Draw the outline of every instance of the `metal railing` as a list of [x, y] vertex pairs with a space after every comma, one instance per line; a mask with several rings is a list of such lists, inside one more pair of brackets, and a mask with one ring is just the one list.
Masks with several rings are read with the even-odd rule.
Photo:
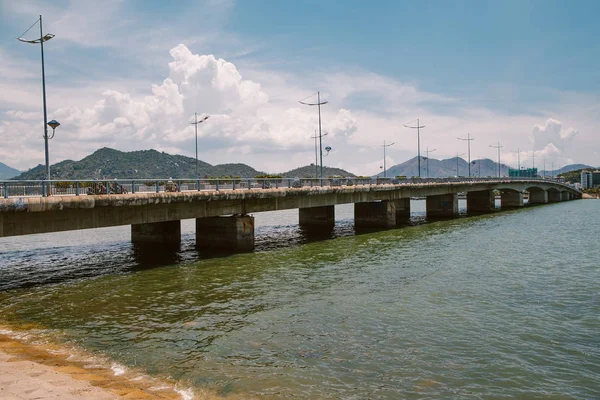
[[60, 180], [10, 180], [0, 181], [0, 198], [21, 197], [69, 196], [172, 192], [207, 191], [233, 190], [326, 187], [335, 187], [365, 185], [412, 185], [490, 182], [504, 183], [518, 181], [535, 181], [552, 183], [564, 186], [572, 190], [578, 190], [574, 187], [550, 178], [534, 178], [508, 177], [494, 178], [490, 177], [465, 178], [461, 177], [443, 178], [382, 178], [360, 177], [335, 177], [322, 179], [314, 178], [231, 178], [209, 179], [146, 179]]

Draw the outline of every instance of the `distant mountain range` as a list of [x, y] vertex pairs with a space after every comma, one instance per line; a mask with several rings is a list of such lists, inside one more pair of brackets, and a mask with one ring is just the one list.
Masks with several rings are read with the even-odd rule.
[[[172, 155], [154, 150], [123, 152], [108, 148], [102, 148], [79, 161], [65, 160], [50, 166], [52, 179], [60, 180], [81, 179], [139, 179], [166, 178], [170, 177], [175, 179], [194, 178], [196, 174], [196, 159], [179, 155]], [[229, 176], [248, 178], [266, 174], [245, 164], [222, 164], [214, 166], [199, 160], [198, 165], [198, 173], [200, 177], [212, 178]], [[45, 179], [45, 166], [39, 165], [26, 172], [16, 171], [13, 179], [22, 180], [34, 180]], [[280, 174], [286, 177], [315, 177], [315, 166], [306, 166]], [[333, 175], [350, 176], [355, 175], [340, 169], [324, 167], [324, 177]]]
[[[196, 169], [196, 159], [188, 157], [150, 150], [124, 152], [108, 148], [102, 148], [79, 161], [65, 160], [50, 166], [52, 179], [62, 180], [81, 179], [133, 179], [172, 178], [177, 179], [194, 178]], [[421, 157], [421, 177], [433, 177], [469, 176], [469, 163], [460, 157], [441, 160]], [[198, 160], [198, 176], [207, 178], [232, 176], [248, 178], [266, 174], [245, 164], [226, 164], [214, 165]], [[45, 166], [39, 165], [24, 173], [0, 163], [0, 179], [36, 180], [45, 178]], [[391, 167], [385, 173], [386, 177], [403, 176], [409, 177], [418, 176], [418, 159], [415, 157], [405, 162]], [[498, 176], [498, 164], [490, 159], [472, 160], [471, 167], [471, 176]], [[314, 177], [321, 174], [313, 164], [276, 174], [291, 178], [298, 177], [303, 178]], [[356, 175], [342, 169], [323, 167], [323, 177], [336, 176], [352, 177]], [[582, 164], [575, 164], [565, 166], [555, 171], [553, 175], [592, 167]], [[503, 176], [508, 175], [508, 166], [501, 163], [500, 172]], [[551, 176], [553, 171], [538, 171], [539, 176]], [[385, 174], [381, 172], [376, 176], [381, 177]]]
[[0, 162], [0, 179], [9, 179], [22, 173], [18, 170], [10, 167], [5, 164]]
[[[457, 176], [469, 176], [469, 163], [465, 160], [459, 157], [441, 160], [430, 158], [421, 157], [421, 177], [439, 178]], [[490, 159], [471, 160], [470, 175], [476, 177], [480, 176], [485, 177], [489, 176], [493, 177], [498, 175], [498, 163]], [[385, 177], [404, 176], [409, 177], [418, 176], [418, 157], [414, 157], [406, 162], [392, 166], [386, 170]], [[554, 171], [538, 171], [538, 175], [543, 176], [549, 176], [585, 168], [593, 168], [583, 164], [571, 164], [563, 167]], [[500, 163], [500, 176], [507, 176], [509, 167], [505, 164]], [[383, 171], [376, 175], [378, 177], [384, 177]]]

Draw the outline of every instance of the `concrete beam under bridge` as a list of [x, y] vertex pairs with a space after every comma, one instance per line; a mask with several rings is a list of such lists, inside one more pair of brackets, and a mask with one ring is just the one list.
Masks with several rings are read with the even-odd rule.
[[198, 218], [196, 220], [196, 244], [197, 248], [244, 252], [254, 250], [254, 217], [245, 215], [243, 216], [225, 216]]
[[309, 227], [317, 226], [326, 227], [333, 227], [335, 224], [335, 207], [333, 206], [312, 207], [304, 208], [299, 208], [299, 222], [300, 226]]
[[489, 212], [495, 210], [495, 197], [492, 190], [485, 190], [483, 191], [474, 191], [468, 192], [466, 197], [467, 201], [467, 211], [471, 213], [474, 212]]
[[501, 193], [501, 208], [516, 208], [524, 206], [523, 197], [523, 193], [515, 191], [505, 191]]
[[547, 191], [542, 189], [537, 189], [539, 190], [529, 190], [529, 197], [528, 204], [534, 205], [537, 204], [544, 204], [548, 203], [548, 193]]
[[561, 200], [561, 192], [560, 192], [556, 190], [549, 190], [547, 193], [548, 199], [548, 203], [553, 203], [562, 201]]
[[392, 228], [396, 226], [396, 208], [393, 201], [382, 201], [378, 202], [354, 203], [355, 228]]
[[131, 225], [132, 243], [153, 243], [176, 244], [181, 242], [181, 222], [177, 220], [175, 221], [170, 221], [151, 223], [135, 224]]
[[455, 192], [450, 194], [446, 194], [426, 197], [426, 211], [427, 217], [440, 218], [450, 218], [455, 217], [458, 213], [458, 196]]

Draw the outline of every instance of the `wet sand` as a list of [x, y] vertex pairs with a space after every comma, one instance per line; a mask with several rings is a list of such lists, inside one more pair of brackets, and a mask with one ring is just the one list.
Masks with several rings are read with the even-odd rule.
[[[133, 382], [128, 374], [118, 375], [110, 368], [94, 365], [86, 367], [82, 361], [73, 361], [69, 354], [52, 345], [36, 345], [19, 340], [4, 334], [0, 334], [0, 399], [10, 400], [37, 399], [80, 399], [103, 400], [126, 399], [135, 400], [158, 399], [175, 399], [192, 398], [176, 391], [172, 385], [164, 384], [151, 379], [137, 379]], [[215, 397], [207, 395], [195, 395], [195, 399], [206, 399]]]

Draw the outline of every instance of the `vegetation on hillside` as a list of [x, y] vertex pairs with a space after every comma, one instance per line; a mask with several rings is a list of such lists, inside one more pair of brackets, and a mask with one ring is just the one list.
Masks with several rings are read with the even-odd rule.
[[566, 182], [571, 183], [581, 182], [581, 171], [584, 169], [577, 169], [579, 170], [575, 170], [559, 174], [558, 177], [560, 177], [564, 178]]
[[[320, 176], [320, 169], [313, 164], [302, 167], [297, 168], [287, 172], [279, 174], [286, 178], [314, 178]], [[342, 169], [323, 166], [323, 176], [324, 178], [332, 176], [350, 177], [354, 177], [355, 175], [349, 172]]]

